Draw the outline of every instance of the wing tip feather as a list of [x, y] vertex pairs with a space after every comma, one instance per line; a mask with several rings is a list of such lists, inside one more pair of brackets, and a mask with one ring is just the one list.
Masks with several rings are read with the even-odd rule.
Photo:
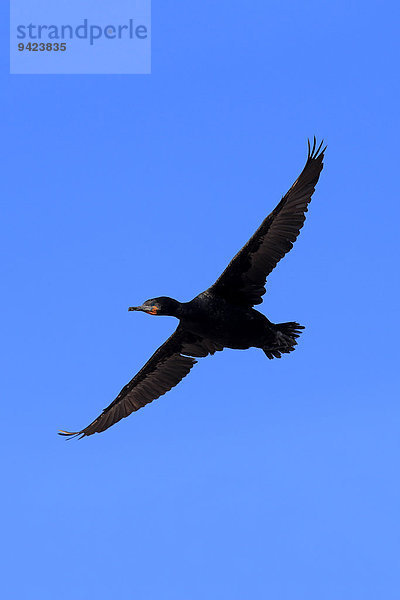
[[83, 438], [86, 434], [84, 430], [77, 432], [71, 432], [63, 430], [59, 430], [57, 433], [61, 436], [65, 437], [68, 441], [75, 438], [79, 438], [79, 439]]
[[315, 160], [320, 158], [321, 157], [323, 158], [324, 153], [327, 147], [327, 145], [323, 146], [324, 142], [323, 138], [317, 148], [317, 143], [316, 136], [313, 136], [313, 144], [311, 149], [310, 139], [307, 140], [308, 148], [308, 153], [307, 160]]

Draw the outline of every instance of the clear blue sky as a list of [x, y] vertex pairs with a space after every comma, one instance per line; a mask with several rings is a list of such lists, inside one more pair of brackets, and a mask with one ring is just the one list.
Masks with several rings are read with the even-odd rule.
[[[271, 598], [278, 600], [398, 600], [400, 583], [400, 452], [398, 267], [399, 209], [398, 160], [399, 145], [398, 4], [373, 2], [173, 2], [153, 3], [152, 76], [9, 76], [7, 54], [8, 12], [2, 7], [1, 109], [2, 153], [1, 279], [2, 359], [2, 593], [6, 599], [239, 600]], [[95, 417], [174, 329], [176, 320], [126, 312], [128, 306], [157, 295], [170, 295], [186, 301], [211, 284], [299, 174], [306, 158], [306, 138], [315, 134], [328, 142], [325, 167], [298, 243], [270, 277], [262, 310], [274, 321], [297, 320], [307, 326], [295, 354], [269, 362], [261, 351], [227, 351], [201, 361], [177, 388], [103, 434], [68, 443], [56, 435], [58, 428], [80, 429]]]

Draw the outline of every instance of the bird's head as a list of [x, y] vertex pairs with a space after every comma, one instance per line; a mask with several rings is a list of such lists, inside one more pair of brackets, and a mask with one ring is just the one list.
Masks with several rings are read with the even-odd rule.
[[128, 310], [131, 311], [142, 311], [152, 315], [161, 315], [176, 316], [180, 305], [178, 301], [168, 297], [157, 297], [159, 298], [150, 299], [144, 302], [141, 306], [129, 307]]

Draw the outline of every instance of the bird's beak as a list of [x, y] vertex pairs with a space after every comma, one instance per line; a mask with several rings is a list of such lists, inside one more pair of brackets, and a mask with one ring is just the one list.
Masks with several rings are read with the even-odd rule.
[[129, 306], [128, 311], [142, 311], [151, 314], [157, 314], [158, 309], [154, 306], [142, 305], [140, 306], [134, 307], [130, 307]]

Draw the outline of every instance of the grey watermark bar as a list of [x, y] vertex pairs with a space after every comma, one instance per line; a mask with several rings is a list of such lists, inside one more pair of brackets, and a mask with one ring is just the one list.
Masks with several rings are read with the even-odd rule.
[[151, 7], [150, 0], [115, 0], [112, 4], [104, 2], [93, 3], [86, 0], [70, 0], [66, 5], [49, 0], [42, 0], [39, 6], [29, 0], [11, 0], [10, 45], [10, 72], [31, 74], [86, 73], [122, 74], [151, 73]]

